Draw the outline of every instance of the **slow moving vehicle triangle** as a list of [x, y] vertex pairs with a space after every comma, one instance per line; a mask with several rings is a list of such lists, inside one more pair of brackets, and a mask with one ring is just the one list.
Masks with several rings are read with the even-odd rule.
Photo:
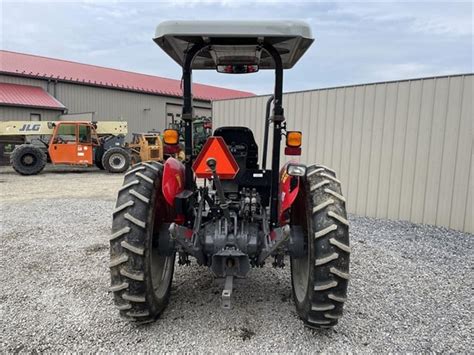
[[207, 140], [200, 153], [197, 157], [192, 168], [198, 178], [212, 178], [212, 173], [207, 164], [207, 160], [210, 158], [214, 158], [217, 162], [216, 171], [220, 179], [233, 179], [237, 174], [239, 170], [239, 166], [232, 155], [222, 137], [211, 136]]

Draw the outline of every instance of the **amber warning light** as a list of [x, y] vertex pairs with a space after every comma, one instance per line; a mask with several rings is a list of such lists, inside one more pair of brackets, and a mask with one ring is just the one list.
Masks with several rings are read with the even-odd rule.
[[179, 133], [177, 130], [171, 129], [165, 129], [163, 133], [163, 139], [166, 145], [174, 145], [178, 144], [179, 140]]
[[234, 179], [240, 169], [238, 165], [228, 148], [223, 138], [219, 137], [211, 136], [207, 140], [200, 153], [193, 164], [193, 170], [198, 178], [212, 178], [212, 173], [206, 162], [210, 158], [215, 159], [217, 163], [216, 168], [216, 172], [220, 179]]
[[296, 156], [301, 155], [301, 153], [302, 133], [298, 131], [288, 131], [286, 135], [286, 140], [285, 155], [291, 155]]

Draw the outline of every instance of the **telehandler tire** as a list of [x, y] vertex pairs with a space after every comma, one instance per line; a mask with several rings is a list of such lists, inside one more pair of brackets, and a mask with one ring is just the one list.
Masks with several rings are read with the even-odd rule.
[[114, 147], [107, 150], [104, 154], [102, 158], [102, 165], [104, 166], [105, 170], [111, 173], [122, 173], [128, 170], [130, 166], [130, 156], [127, 150], [123, 148], [119, 147]]
[[101, 170], [105, 170], [105, 168], [102, 163], [102, 161], [96, 160], [95, 159], [94, 163], [97, 168]]
[[105, 166], [104, 168], [102, 161], [103, 155], [103, 149], [100, 147], [96, 147], [95, 151], [94, 152], [94, 162], [95, 166], [101, 170], [105, 170]]
[[307, 326], [313, 328], [323, 328], [335, 326], [342, 315], [349, 279], [349, 258], [350, 254], [349, 237], [349, 227], [345, 207], [345, 200], [342, 195], [340, 183], [333, 171], [325, 167], [315, 165], [308, 167], [306, 176], [300, 180], [300, 191], [291, 212], [291, 224], [301, 225], [305, 233], [305, 256], [300, 258], [290, 258], [291, 266], [293, 297], [298, 314]]
[[110, 289], [113, 293], [115, 303], [121, 315], [130, 320], [142, 323], [154, 321], [162, 312], [168, 303], [174, 269], [175, 254], [169, 256], [161, 255], [158, 251], [158, 236], [162, 233], [169, 233], [163, 220], [169, 219], [170, 212], [161, 193], [161, 186], [163, 166], [156, 162], [138, 163], [134, 168], [125, 175], [123, 186], [119, 191], [115, 210], [113, 214], [112, 235], [110, 239], [110, 261], [111, 285]]
[[15, 171], [22, 175], [34, 175], [39, 173], [43, 170], [45, 166], [47, 161], [47, 157], [45, 152], [39, 148], [33, 145], [29, 144], [22, 144], [14, 149], [10, 157], [10, 162]]

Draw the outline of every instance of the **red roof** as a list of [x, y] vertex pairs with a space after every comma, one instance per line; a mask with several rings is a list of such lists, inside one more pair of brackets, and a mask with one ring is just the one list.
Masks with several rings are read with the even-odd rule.
[[[174, 96], [182, 96], [181, 82], [177, 80], [137, 73], [91, 65], [51, 58], [8, 51], [0, 50], [0, 72], [10, 74], [21, 75], [30, 77], [51, 78], [60, 81], [75, 82], [88, 85], [98, 86], [156, 94]], [[253, 93], [200, 84], [194, 84], [193, 89], [194, 97], [197, 99], [207, 100], [236, 98], [254, 96]]]
[[4, 83], [0, 83], [0, 105], [10, 105], [31, 107], [52, 109], [65, 110], [65, 106], [47, 92], [42, 87], [22, 85]]

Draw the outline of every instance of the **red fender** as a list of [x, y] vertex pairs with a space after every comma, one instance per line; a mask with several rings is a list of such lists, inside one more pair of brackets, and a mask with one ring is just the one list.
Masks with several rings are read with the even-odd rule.
[[183, 163], [174, 158], [170, 157], [165, 161], [164, 166], [162, 181], [162, 192], [164, 197], [166, 201], [170, 206], [174, 207], [174, 200], [176, 195], [180, 193], [184, 190], [185, 176], [185, 168]]
[[[293, 176], [288, 175], [287, 170], [287, 165], [295, 162], [290, 161], [283, 166], [280, 171], [279, 196], [280, 205], [279, 212], [279, 221], [281, 225], [287, 222], [288, 218], [287, 214], [285, 213], [291, 206], [295, 200], [298, 194], [300, 181], [299, 177]], [[291, 183], [293, 180], [293, 184]]]

